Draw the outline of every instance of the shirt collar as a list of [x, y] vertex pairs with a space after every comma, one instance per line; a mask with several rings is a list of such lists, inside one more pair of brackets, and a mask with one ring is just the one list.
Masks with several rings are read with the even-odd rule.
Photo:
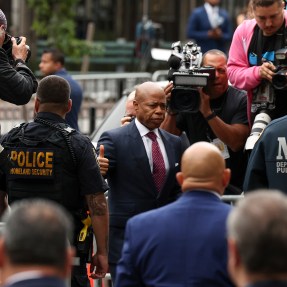
[[147, 133], [152, 131], [153, 132], [156, 134], [157, 138], [160, 138], [159, 130], [158, 128], [153, 130], [149, 130], [148, 128], [138, 121], [137, 117], [135, 120], [135, 122], [136, 126], [142, 138], [143, 137], [147, 134]]
[[207, 11], [209, 12], [207, 13], [214, 11], [214, 12], [218, 12], [219, 8], [218, 6], [213, 6], [206, 2], [204, 5], [204, 6], [206, 10]]
[[59, 115], [54, 113], [48, 112], [39, 112], [38, 114], [37, 112], [36, 119], [37, 117], [41, 118], [54, 121], [60, 122], [62, 123], [66, 123], [66, 121]]

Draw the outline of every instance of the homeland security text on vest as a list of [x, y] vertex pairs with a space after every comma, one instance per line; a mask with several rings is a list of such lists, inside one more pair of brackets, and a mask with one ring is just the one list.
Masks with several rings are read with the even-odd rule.
[[25, 150], [12, 150], [10, 156], [11, 160], [15, 163], [15, 167], [10, 169], [10, 175], [25, 176], [32, 176], [49, 177], [53, 176], [53, 162], [54, 152], [40, 149], [30, 149], [29, 151]]

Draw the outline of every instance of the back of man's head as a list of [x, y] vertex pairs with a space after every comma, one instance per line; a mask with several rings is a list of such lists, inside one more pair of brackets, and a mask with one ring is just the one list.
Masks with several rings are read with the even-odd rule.
[[39, 83], [37, 91], [37, 97], [40, 103], [43, 104], [47, 103], [62, 104], [67, 104], [70, 98], [70, 86], [68, 82], [63, 78], [56, 75], [51, 75], [42, 79]]
[[247, 194], [244, 199], [238, 203], [229, 216], [227, 226], [228, 230], [229, 250], [229, 267], [231, 275], [236, 279], [240, 265], [244, 269], [249, 276], [261, 276], [268, 279], [284, 276], [285, 280], [287, 279], [287, 266], [286, 262], [287, 254], [287, 197], [281, 192], [274, 190], [259, 190]]
[[207, 142], [197, 142], [189, 147], [184, 153], [182, 157], [181, 166], [181, 172], [177, 174], [177, 178], [181, 186], [183, 191], [188, 191], [194, 189], [205, 189], [215, 191], [222, 195], [226, 186], [229, 182], [230, 176], [230, 170], [225, 168], [225, 161], [220, 152], [218, 148], [212, 144]]
[[1, 257], [4, 252], [7, 261], [3, 263], [3, 257], [0, 261], [3, 266], [0, 267], [5, 268], [7, 263], [16, 268], [22, 267], [24, 269], [30, 266], [48, 266], [56, 269], [62, 271], [66, 268], [69, 245], [69, 240], [71, 240], [73, 230], [71, 218], [64, 209], [57, 204], [50, 201], [42, 200], [22, 200], [14, 203], [11, 208], [11, 211], [6, 213], [3, 219], [5, 225], [2, 231], [1, 240]]

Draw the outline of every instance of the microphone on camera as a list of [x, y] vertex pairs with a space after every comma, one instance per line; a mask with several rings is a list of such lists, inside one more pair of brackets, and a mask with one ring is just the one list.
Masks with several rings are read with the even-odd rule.
[[176, 56], [178, 55], [171, 54], [168, 60], [169, 67], [175, 70], [178, 70], [180, 68], [181, 62], [182, 58], [181, 60], [181, 56]]
[[178, 71], [177, 70], [177, 69], [170, 68], [168, 72], [167, 79], [168, 81], [172, 81], [174, 72]]

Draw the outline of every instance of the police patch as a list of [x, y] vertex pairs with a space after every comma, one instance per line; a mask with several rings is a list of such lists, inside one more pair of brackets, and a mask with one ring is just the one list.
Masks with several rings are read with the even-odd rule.
[[10, 152], [10, 157], [13, 167], [9, 171], [9, 177], [17, 178], [21, 177], [22, 178], [50, 178], [54, 177], [54, 151], [52, 150], [36, 148], [12, 148]]

